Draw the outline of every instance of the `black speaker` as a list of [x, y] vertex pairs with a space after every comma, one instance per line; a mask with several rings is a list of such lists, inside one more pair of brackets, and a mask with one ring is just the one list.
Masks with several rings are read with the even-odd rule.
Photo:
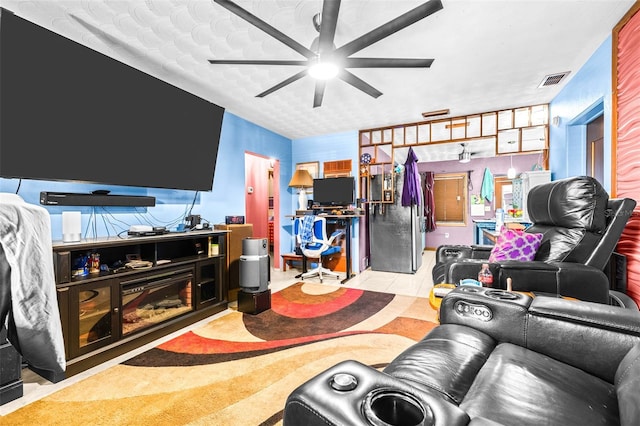
[[54, 267], [55, 279], [57, 284], [67, 283], [71, 281], [71, 255], [69, 251], [65, 251], [63, 252], [54, 252]]
[[155, 197], [147, 196], [117, 195], [106, 194], [80, 193], [42, 192], [40, 194], [40, 204], [45, 205], [76, 206], [114, 206], [137, 207], [146, 207], [155, 206]]

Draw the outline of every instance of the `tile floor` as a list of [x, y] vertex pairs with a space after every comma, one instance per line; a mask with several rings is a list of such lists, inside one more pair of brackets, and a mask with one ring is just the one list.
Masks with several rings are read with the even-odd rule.
[[[52, 393], [108, 368], [136, 355], [154, 347], [161, 343], [209, 321], [219, 316], [223, 316], [236, 308], [237, 302], [232, 302], [227, 310], [192, 325], [113, 359], [109, 361], [55, 384], [51, 383], [32, 372], [28, 369], [24, 369], [22, 373], [24, 384], [24, 396], [18, 399], [0, 406], [0, 416], [5, 415]], [[407, 274], [383, 272], [366, 270], [344, 283], [346, 287], [420, 297], [427, 297], [433, 285], [431, 273], [435, 260], [435, 251], [424, 251], [421, 266], [415, 274]], [[295, 268], [287, 268], [286, 272], [276, 269], [272, 270], [269, 287], [273, 293], [301, 280], [294, 277], [301, 272]], [[331, 277], [324, 278], [323, 283], [330, 284], [340, 284], [340, 280], [344, 279], [346, 275], [344, 274], [338, 279]], [[312, 282], [319, 282], [318, 278], [311, 277], [306, 280]]]

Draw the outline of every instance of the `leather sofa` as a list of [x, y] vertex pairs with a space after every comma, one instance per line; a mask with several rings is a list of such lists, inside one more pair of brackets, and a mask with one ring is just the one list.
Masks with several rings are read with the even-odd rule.
[[[559, 294], [584, 300], [638, 309], [634, 301], [622, 292], [613, 290], [612, 287], [624, 287], [625, 283], [611, 283], [605, 271], [628, 220], [636, 204], [635, 200], [627, 198], [611, 199], [597, 180], [588, 176], [576, 176], [536, 186], [530, 190], [527, 201], [529, 217], [532, 223], [525, 232], [543, 234], [542, 241], [533, 261], [523, 261], [507, 260], [489, 263], [494, 276], [494, 287], [506, 290], [507, 278], [513, 279], [513, 290]], [[482, 263], [486, 263], [493, 247], [474, 245], [442, 245], [436, 250], [436, 262], [432, 272], [433, 283], [457, 283], [466, 278], [476, 278]]]
[[443, 298], [440, 313], [440, 324], [418, 342], [403, 352], [381, 371], [352, 360], [342, 362], [319, 374], [294, 390], [286, 400], [283, 425], [287, 426], [342, 425], [359, 426], [402, 425], [439, 426], [556, 425], [560, 426], [617, 425], [629, 426], [640, 424], [640, 312], [598, 303], [575, 301], [545, 296], [532, 298], [525, 294], [472, 286], [460, 286]]

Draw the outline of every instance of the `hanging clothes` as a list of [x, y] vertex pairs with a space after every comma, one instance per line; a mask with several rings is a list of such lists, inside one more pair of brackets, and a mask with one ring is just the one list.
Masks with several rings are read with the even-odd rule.
[[301, 227], [301, 243], [303, 246], [312, 242], [313, 242], [313, 228], [315, 219], [315, 215], [306, 215], [302, 218]]
[[435, 181], [435, 176], [434, 172], [429, 171], [425, 173], [424, 184], [424, 200], [425, 232], [431, 232], [436, 230], [435, 205], [434, 187]]
[[481, 197], [489, 202], [493, 202], [494, 186], [494, 181], [493, 176], [489, 168], [487, 166], [484, 171], [483, 179], [481, 187]]
[[417, 165], [418, 158], [410, 146], [407, 156], [407, 158], [404, 164], [405, 168], [404, 181], [401, 203], [402, 206], [421, 205], [421, 189], [420, 178]]

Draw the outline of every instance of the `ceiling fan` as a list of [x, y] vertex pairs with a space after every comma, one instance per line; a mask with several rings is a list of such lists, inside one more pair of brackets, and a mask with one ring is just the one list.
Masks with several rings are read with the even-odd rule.
[[[313, 108], [321, 106], [327, 79], [336, 76], [354, 87], [375, 98], [381, 96], [381, 92], [347, 70], [349, 68], [429, 68], [434, 59], [392, 58], [371, 58], [351, 57], [351, 55], [432, 14], [443, 8], [441, 0], [430, 0], [338, 48], [334, 44], [334, 39], [341, 0], [324, 0], [321, 14], [314, 15], [313, 22], [319, 34], [309, 49], [233, 2], [228, 0], [213, 0], [218, 4], [266, 33], [302, 55], [305, 59], [293, 60], [208, 60], [212, 64], [302, 66], [306, 68], [256, 96], [263, 97], [300, 79], [309, 73], [316, 79]], [[330, 71], [329, 77], [321, 74]]]
[[460, 144], [462, 147], [462, 151], [458, 154], [458, 158], [460, 163], [465, 163], [469, 162], [474, 155], [482, 152], [483, 151], [473, 152], [469, 151], [466, 143], [462, 143]]

